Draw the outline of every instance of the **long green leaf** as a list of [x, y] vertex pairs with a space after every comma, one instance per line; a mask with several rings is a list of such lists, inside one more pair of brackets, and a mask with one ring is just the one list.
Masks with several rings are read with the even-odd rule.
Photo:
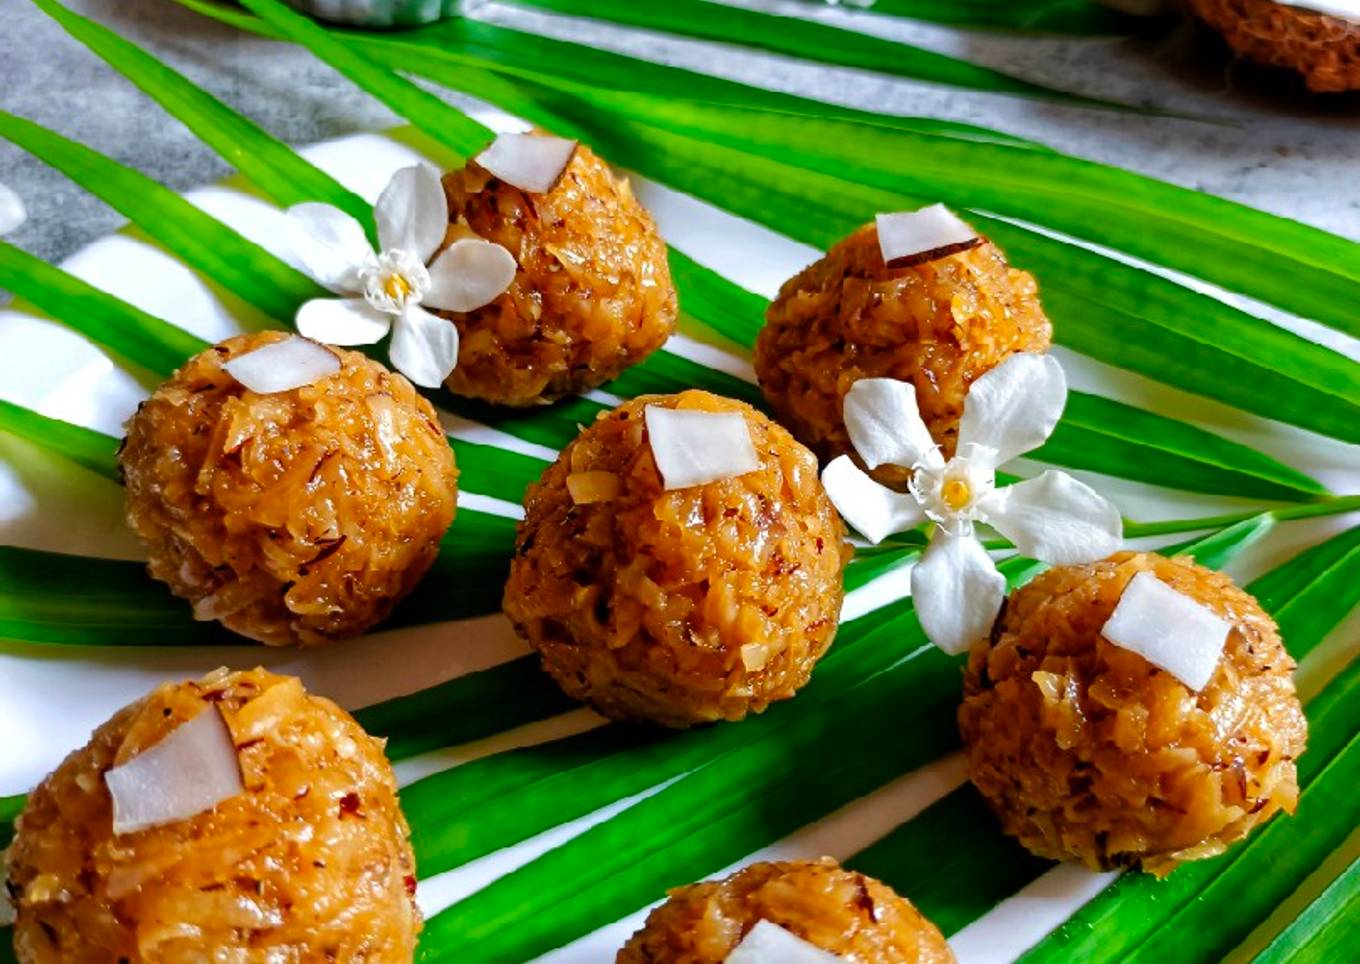
[[[476, 64], [492, 63], [508, 69], [543, 71], [542, 76], [604, 84], [630, 90], [692, 97], [724, 103], [757, 104], [808, 115], [842, 117], [883, 125], [993, 143], [1007, 143], [1045, 151], [1044, 146], [1004, 133], [945, 119], [883, 115], [747, 85], [706, 74], [640, 60], [599, 48], [589, 47], [462, 17], [399, 33], [400, 41], [465, 54]], [[286, 35], [236, 6], [205, 0], [176, 0], [179, 4], [238, 29], [284, 40]], [[392, 37], [354, 31], [334, 32], [354, 42], [386, 42]]]
[[1324, 964], [1345, 959], [1354, 949], [1354, 924], [1360, 917], [1360, 858], [1355, 858], [1346, 869], [1253, 959], [1254, 964]]
[[466, 159], [484, 147], [493, 137], [489, 130], [432, 94], [400, 81], [388, 70], [354, 51], [312, 20], [296, 12], [277, 0], [242, 0], [242, 4], [283, 35], [304, 46], [355, 83], [404, 116], [410, 111], [427, 112], [440, 111], [443, 123], [425, 132], [460, 158]]
[[[1138, 26], [1142, 21], [1088, 0], [875, 0], [870, 7], [875, 14], [888, 14], [964, 27], [1000, 28], [1079, 34], [1125, 33]], [[810, 0], [814, 3], [825, 3], [829, 0]]]
[[[1043, 278], [1059, 340], [1103, 360], [1238, 406], [1348, 440], [1360, 440], [1360, 367], [1342, 356], [1192, 290], [1092, 252], [994, 218], [984, 217], [990, 233]], [[861, 185], [821, 172], [655, 127], [647, 121], [598, 110], [601, 101], [539, 88], [527, 80], [515, 85], [439, 57], [439, 52], [407, 45], [400, 64], [442, 83], [491, 99], [505, 107], [590, 138], [619, 162], [810, 243], [828, 245], [875, 212], [931, 201]], [[612, 106], [644, 103], [636, 95], [608, 94]], [[407, 117], [423, 129], [433, 118], [419, 112]], [[645, 103], [655, 110], [668, 109], [655, 97]]]
[[117, 483], [120, 478], [116, 457], [118, 441], [102, 433], [60, 420], [44, 416], [0, 398], [0, 432], [7, 432], [49, 450]]
[[32, 0], [35, 4], [77, 39], [157, 101], [275, 202], [284, 207], [307, 201], [322, 200], [349, 213], [376, 239], [372, 207], [269, 133], [149, 54], [93, 21], [71, 11], [56, 0]]
[[28, 301], [57, 320], [75, 320], [77, 330], [93, 341], [154, 374], [166, 377], [193, 355], [207, 347], [207, 342], [79, 279], [6, 242], [0, 242], [0, 287]]
[[[1225, 441], [1200, 430], [1093, 397], [1074, 396], [1071, 417], [1045, 453], [1056, 462], [1199, 491], [1274, 498], [1309, 498], [1325, 491], [1305, 476], [1247, 448]], [[717, 316], [719, 325], [730, 325], [728, 318], [751, 309], [747, 293], [737, 293], [733, 285], [721, 293], [714, 276], [684, 259], [679, 276], [683, 304], [690, 305], [686, 284], [706, 286], [707, 292], [694, 300], [700, 311]], [[636, 384], [643, 375], [661, 365], [665, 356], [657, 356], [651, 365], [630, 372], [608, 389], [626, 395], [647, 391], [673, 391], [671, 384], [684, 385], [689, 379], [678, 378], [669, 383]], [[418, 106], [408, 117], [428, 132], [438, 129], [448, 108], [441, 104], [428, 111]], [[560, 416], [557, 433], [538, 436], [534, 440], [562, 446], [571, 436], [572, 418]], [[725, 393], [758, 401], [753, 388], [729, 378]], [[1152, 446], [1136, 441], [1130, 425], [1147, 430]], [[513, 415], [499, 426], [513, 433], [524, 416]], [[691, 366], [690, 379], [705, 377], [702, 367]], [[477, 418], [495, 418], [491, 413], [477, 411]], [[725, 304], [723, 295], [734, 296], [732, 305]], [[534, 432], [545, 428], [536, 421]]]
[[275, 318], [291, 318], [299, 303], [326, 293], [314, 282], [272, 254], [155, 181], [80, 144], [25, 119], [0, 111], [0, 135], [57, 169], [128, 217], [159, 243], [217, 283], [229, 297], [235, 296]]
[[1108, 107], [1121, 106], [1031, 82], [924, 48], [797, 17], [700, 0], [669, 0], [665, 3], [638, 3], [633, 0], [515, 0], [517, 4], [699, 39], [740, 44], [776, 53], [833, 65], [863, 69], [916, 80], [987, 92], [1016, 94], [1074, 104]]

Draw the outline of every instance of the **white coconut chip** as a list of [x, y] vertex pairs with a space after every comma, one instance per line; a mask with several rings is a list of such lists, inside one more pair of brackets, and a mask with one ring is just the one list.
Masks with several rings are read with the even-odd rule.
[[1192, 690], [1200, 691], [1213, 677], [1232, 625], [1207, 607], [1172, 588], [1147, 571], [1136, 574], [1126, 587], [1114, 611], [1100, 633], [1113, 644], [1141, 655], [1154, 665], [1170, 673]]
[[843, 959], [801, 938], [782, 927], [767, 920], [759, 920], [725, 959], [725, 964], [839, 964]]
[[518, 133], [500, 134], [493, 143], [476, 157], [476, 162], [494, 176], [522, 190], [534, 193], [544, 193], [552, 189], [570, 161], [578, 142], [557, 137]]
[[339, 358], [330, 350], [314, 341], [298, 336], [290, 336], [234, 358], [224, 363], [223, 368], [249, 390], [261, 394], [268, 394], [291, 390], [311, 384], [338, 371], [341, 366]]
[[1286, 5], [1292, 7], [1326, 15], [1345, 21], [1360, 24], [1360, 0], [1287, 0]]
[[217, 706], [211, 706], [181, 725], [158, 743], [125, 763], [106, 772], [104, 778], [112, 798], [114, 834], [124, 834], [189, 819], [244, 791], [238, 757], [230, 732]]
[[745, 418], [740, 412], [714, 412], [646, 406], [644, 416], [652, 452], [667, 490], [679, 489], [739, 476], [758, 469], [760, 465]]
[[875, 218], [881, 253], [886, 266], [890, 268], [906, 267], [927, 262], [974, 247], [982, 243], [981, 237], [968, 225], [942, 204], [935, 204], [913, 212], [881, 213]]

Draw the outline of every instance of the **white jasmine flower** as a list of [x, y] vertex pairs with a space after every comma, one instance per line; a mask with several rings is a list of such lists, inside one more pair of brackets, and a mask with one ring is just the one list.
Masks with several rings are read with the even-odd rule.
[[27, 220], [27, 213], [24, 205], [18, 195], [11, 189], [4, 184], [0, 184], [0, 235], [8, 234], [20, 227]]
[[1036, 478], [1005, 487], [994, 485], [997, 466], [1042, 444], [1052, 432], [1065, 405], [1067, 389], [1061, 365], [1049, 355], [1016, 354], [975, 381], [968, 392], [959, 429], [956, 456], [946, 460], [920, 417], [914, 385], [887, 378], [862, 379], [853, 385], [844, 402], [844, 420], [854, 448], [871, 470], [887, 463], [913, 470], [908, 493], [899, 493], [878, 484], [845, 455], [833, 460], [823, 472], [823, 482], [834, 504], [850, 524], [873, 543], [929, 520], [937, 525], [929, 545], [912, 573], [912, 593], [923, 630], [938, 647], [957, 654], [989, 632], [1005, 596], [1005, 581], [974, 534], [974, 523], [985, 523], [1013, 542], [1020, 553], [1050, 564], [1074, 564], [1102, 558], [1120, 546], [1123, 522], [1116, 508], [1088, 486], [1059, 471], [1047, 471]]
[[381, 250], [373, 251], [359, 222], [343, 212], [323, 203], [303, 203], [288, 210], [294, 250], [304, 269], [320, 284], [347, 297], [336, 299], [314, 299], [301, 306], [295, 320], [300, 334], [317, 341], [338, 345], [372, 344], [393, 331], [389, 352], [393, 365], [413, 382], [424, 387], [438, 387], [456, 366], [459, 340], [455, 324], [425, 310], [424, 306], [458, 312], [470, 312], [491, 302], [509, 287], [518, 268], [514, 256], [502, 246], [477, 238], [460, 238], [430, 261], [444, 240], [448, 224], [447, 202], [437, 170], [422, 164], [398, 170], [379, 198], [374, 210]]

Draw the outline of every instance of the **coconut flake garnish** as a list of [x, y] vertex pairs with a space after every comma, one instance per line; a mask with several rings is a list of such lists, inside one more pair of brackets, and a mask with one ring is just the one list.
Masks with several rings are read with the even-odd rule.
[[494, 176], [522, 190], [534, 193], [544, 193], [552, 189], [570, 161], [578, 142], [557, 137], [518, 133], [499, 135], [493, 143], [475, 158], [476, 162]]
[[881, 253], [886, 266], [890, 268], [906, 267], [932, 261], [980, 245], [983, 239], [968, 225], [942, 204], [935, 204], [913, 212], [881, 213], [875, 218]]
[[759, 920], [725, 959], [725, 964], [839, 964], [843, 959], [801, 938], [782, 927], [767, 920]]
[[714, 412], [649, 405], [643, 411], [652, 452], [667, 490], [684, 488], [739, 476], [758, 469], [760, 465], [745, 418], [740, 412]]
[[1146, 570], [1134, 576], [1127, 585], [1114, 611], [1100, 632], [1112, 643], [1142, 656], [1152, 664], [1168, 672], [1194, 691], [1200, 691], [1213, 676], [1232, 625], [1207, 607], [1172, 588]]
[[181, 725], [158, 743], [125, 763], [106, 772], [104, 778], [112, 798], [114, 834], [123, 834], [189, 819], [244, 791], [238, 756], [230, 733], [218, 707], [211, 706]]
[[311, 384], [338, 371], [341, 366], [339, 358], [330, 350], [308, 339], [297, 336], [290, 336], [282, 340], [271, 343], [225, 362], [222, 367], [247, 389], [260, 394], [268, 394], [290, 390]]

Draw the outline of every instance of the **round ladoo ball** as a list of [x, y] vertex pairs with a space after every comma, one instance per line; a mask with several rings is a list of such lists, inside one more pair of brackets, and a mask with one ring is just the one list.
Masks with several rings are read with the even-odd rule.
[[758, 921], [767, 921], [828, 952], [849, 961], [879, 964], [947, 964], [955, 959], [940, 931], [908, 901], [880, 881], [842, 868], [830, 857], [818, 860], [755, 863], [722, 880], [695, 884], [672, 890], [668, 900], [650, 913], [643, 928], [634, 934], [617, 956], [617, 964], [721, 964]]
[[341, 362], [339, 371], [295, 389], [262, 395], [248, 390], [222, 367], [224, 362], [287, 336], [275, 332], [233, 337], [191, 359], [139, 407], [129, 423], [120, 456], [128, 520], [148, 550], [150, 573], [192, 604], [196, 619], [216, 620], [237, 633], [271, 645], [311, 645], [359, 634], [384, 619], [430, 568], [455, 511], [457, 474], [451, 450], [430, 404], [405, 379], [359, 353], [332, 349]]
[[474, 161], [443, 178], [450, 209], [451, 235], [468, 230], [509, 250], [520, 266], [510, 287], [490, 304], [469, 313], [439, 312], [456, 324], [460, 335], [459, 362], [446, 383], [453, 393], [498, 404], [517, 406], [541, 404], [597, 387], [642, 360], [668, 340], [676, 325], [677, 301], [668, 266], [666, 248], [648, 212], [634, 197], [629, 183], [584, 145], [578, 145], [556, 184], [545, 193], [529, 193], [492, 176]]
[[[795, 694], [833, 640], [842, 601], [842, 573], [848, 552], [840, 519], [820, 483], [814, 456], [778, 425], [745, 404], [696, 390], [677, 395], [641, 397], [603, 414], [565, 449], [528, 492], [503, 608], [519, 632], [541, 654], [543, 665], [567, 693], [617, 720], [649, 720], [676, 728], [722, 719], [735, 720]], [[647, 406], [743, 414], [760, 467], [741, 476], [666, 491], [651, 449], [643, 412]]]
[[[888, 377], [913, 383], [921, 415], [945, 454], [952, 456], [965, 397], [971, 383], [1014, 353], [1046, 351], [1052, 328], [1041, 306], [1033, 276], [1009, 266], [1000, 250], [990, 243], [913, 266], [888, 269], [880, 250], [876, 226], [871, 222], [835, 245], [825, 256], [785, 283], [769, 309], [755, 349], [755, 369], [764, 395], [782, 423], [824, 460], [853, 452], [842, 418], [843, 398], [854, 383], [865, 377]], [[910, 471], [886, 465], [873, 473], [881, 482], [903, 488]]]
[[[117, 961], [187, 964], [204, 961], [330, 961], [410, 962], [421, 920], [414, 898], [415, 872], [407, 825], [398, 807], [395, 781], [381, 741], [368, 736], [352, 718], [330, 701], [306, 694], [298, 680], [257, 670], [242, 672], [217, 671], [196, 682], [163, 685], [98, 728], [87, 745], [71, 754], [29, 797], [8, 857], [8, 888], [16, 903], [15, 948], [21, 964], [104, 964]], [[220, 710], [239, 762], [242, 791], [187, 819], [115, 835], [106, 773], [159, 744], [187, 721]]]
[[1325, 93], [1360, 90], [1360, 24], [1314, 11], [1267, 0], [1190, 0], [1189, 5], [1194, 14], [1223, 36], [1229, 45], [1241, 55], [1265, 65], [1289, 69], [1301, 74], [1309, 90]]
[[[1214, 856], [1280, 811], [1293, 812], [1298, 796], [1295, 759], [1305, 747], [1306, 723], [1292, 680], [1293, 664], [1270, 617], [1227, 577], [1183, 559], [1123, 551], [1101, 562], [1051, 569], [1011, 596], [988, 641], [977, 644], [969, 656], [959, 717], [972, 781], [1002, 821], [1004, 828], [1038, 856], [1082, 862], [1097, 869], [1137, 867], [1161, 876], [1183, 861]], [[1130, 579], [1144, 570], [1233, 624], [1215, 673], [1198, 694], [1136, 653], [1113, 644], [1100, 635]]]

